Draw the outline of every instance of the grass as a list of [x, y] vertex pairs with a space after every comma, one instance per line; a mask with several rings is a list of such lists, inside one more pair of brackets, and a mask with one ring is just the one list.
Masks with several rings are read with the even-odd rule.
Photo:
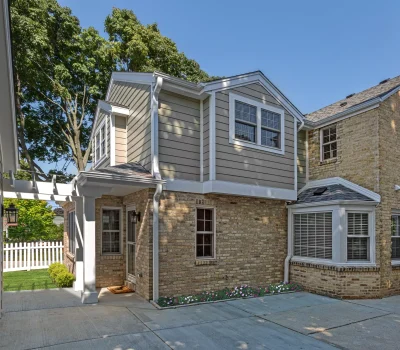
[[203, 292], [199, 294], [174, 297], [160, 297], [157, 302], [159, 306], [166, 307], [196, 303], [201, 302], [208, 302], [231, 299], [237, 298], [260, 297], [271, 294], [278, 294], [288, 292], [302, 291], [302, 287], [298, 284], [294, 283], [290, 284], [280, 283], [275, 284], [270, 284], [265, 287], [253, 287], [246, 285], [244, 285], [237, 287], [231, 289], [227, 288], [217, 291]]
[[33, 290], [45, 289], [58, 288], [53, 282], [50, 277], [47, 269], [41, 269], [39, 270], [8, 272], [3, 273], [3, 283], [4, 291], [10, 291]]

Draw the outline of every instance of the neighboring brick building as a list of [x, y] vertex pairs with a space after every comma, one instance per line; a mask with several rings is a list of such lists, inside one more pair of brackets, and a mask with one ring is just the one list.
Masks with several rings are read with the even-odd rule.
[[[94, 149], [94, 169], [78, 174], [74, 182], [77, 203], [65, 203], [65, 262], [77, 277], [76, 290], [84, 289], [87, 295], [95, 294], [94, 286], [101, 287], [126, 283], [147, 299], [157, 299], [159, 295], [182, 295], [244, 284], [259, 285], [285, 280], [299, 283], [312, 292], [343, 298], [378, 297], [400, 292], [400, 238], [400, 196], [394, 185], [400, 185], [398, 158], [400, 115], [400, 77], [390, 80], [304, 117], [260, 71], [202, 84], [195, 84], [156, 72], [151, 73], [114, 73], [105, 100], [99, 102], [92, 134]], [[94, 227], [95, 235], [89, 237], [91, 245], [80, 241]], [[93, 216], [84, 214], [88, 207], [93, 209]], [[92, 249], [86, 256], [83, 246]]]

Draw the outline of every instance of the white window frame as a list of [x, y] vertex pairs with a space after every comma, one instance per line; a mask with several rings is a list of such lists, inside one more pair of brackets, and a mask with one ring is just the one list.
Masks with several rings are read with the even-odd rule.
[[[100, 243], [101, 243], [100, 247], [101, 251], [101, 255], [106, 256], [110, 256], [115, 255], [119, 256], [123, 255], [123, 249], [122, 251], [123, 244], [122, 239], [123, 239], [122, 235], [123, 227], [123, 208], [121, 207], [103, 206], [102, 208], [101, 206], [100, 225]], [[120, 217], [119, 224], [120, 222], [119, 233], [119, 240], [120, 244], [119, 251], [118, 253], [114, 252], [103, 252], [103, 211], [105, 210], [119, 210], [120, 212]]]
[[[107, 117], [105, 117], [101, 124], [97, 127], [94, 139], [94, 148], [93, 146], [94, 153], [93, 151], [94, 157], [94, 166], [96, 167], [106, 159], [108, 152], [107, 132], [108, 133]], [[100, 135], [100, 156], [98, 160], [97, 158], [97, 151], [96, 153], [97, 141], [98, 135]], [[105, 150], [104, 154], [101, 154], [101, 149], [102, 137], [104, 137], [105, 145]], [[104, 125], [104, 129], [105, 135], [102, 135], [102, 129]]]
[[[327, 161], [331, 161], [337, 159], [338, 146], [337, 129], [337, 124], [331, 124], [329, 125], [324, 127], [320, 129], [320, 161], [322, 162]], [[323, 141], [323, 132], [324, 130], [332, 128], [334, 125], [336, 129], [336, 140], [325, 143]], [[324, 145], [331, 144], [333, 143], [336, 143], [336, 157], [328, 158], [329, 159], [324, 159], [324, 153], [323, 148], [324, 150]]]
[[[229, 93], [229, 143], [232, 144], [241, 146], [260, 150], [274, 153], [283, 155], [285, 152], [285, 121], [284, 110], [270, 105], [269, 104], [261, 103], [251, 99], [233, 93]], [[257, 108], [256, 142], [255, 143], [248, 141], [237, 139], [235, 137], [235, 102], [237, 101], [248, 104]], [[280, 115], [280, 123], [281, 127], [280, 136], [280, 148], [277, 148], [264, 145], [261, 144], [261, 132], [262, 128], [261, 123], [261, 109], [262, 109], [276, 113]]]
[[[400, 210], [392, 210], [391, 216], [391, 220], [393, 216], [398, 216], [400, 219]], [[400, 259], [391, 259], [391, 264], [396, 266], [399, 265], [400, 265]], [[391, 239], [392, 241], [392, 237], [391, 235]], [[397, 239], [400, 239], [400, 235], [399, 238]]]
[[[367, 267], [376, 266], [375, 239], [375, 206], [369, 205], [350, 205], [348, 204], [324, 205], [320, 203], [318, 206], [309, 206], [292, 208], [288, 205], [288, 224], [289, 243], [294, 254], [294, 214], [311, 213], [325, 212], [332, 211], [332, 259], [324, 259], [294, 256], [290, 259], [294, 261], [333, 266], [338, 266]], [[347, 260], [347, 212], [368, 213], [369, 235], [369, 253], [370, 261], [363, 261]]]
[[[200, 261], [209, 260], [216, 260], [216, 208], [211, 206], [205, 206], [197, 205], [195, 208], [195, 228], [194, 233], [195, 231], [194, 244], [194, 252], [195, 260], [202, 260]], [[197, 233], [198, 235], [197, 226], [197, 210], [200, 209], [211, 209], [213, 212], [213, 221], [212, 225], [213, 229], [213, 245], [212, 250], [213, 256], [211, 257], [197, 257]]]
[[[371, 261], [371, 238], [375, 230], [371, 227], [372, 223], [371, 217], [371, 213], [363, 209], [359, 209], [361, 210], [346, 210], [346, 216], [345, 214], [346, 222], [346, 226], [345, 224], [346, 230], [346, 261], [349, 263], [356, 263], [360, 262], [362, 263], [367, 262], [367, 263]], [[364, 238], [368, 238], [369, 250], [368, 259], [366, 260], [348, 260], [347, 256], [348, 250], [348, 241], [347, 243], [348, 238]], [[368, 214], [368, 236], [362, 235], [349, 235], [348, 232], [348, 214], [351, 214], [349, 213], [362, 214]]]

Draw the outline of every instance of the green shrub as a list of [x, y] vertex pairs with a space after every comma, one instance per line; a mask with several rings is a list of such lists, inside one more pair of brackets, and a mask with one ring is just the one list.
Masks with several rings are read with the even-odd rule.
[[57, 286], [61, 288], [68, 287], [72, 287], [73, 283], [75, 278], [73, 274], [67, 271], [64, 271], [60, 273], [55, 277], [55, 282]]
[[52, 279], [55, 280], [58, 274], [65, 272], [68, 272], [67, 267], [61, 263], [53, 263], [49, 268], [49, 274]]

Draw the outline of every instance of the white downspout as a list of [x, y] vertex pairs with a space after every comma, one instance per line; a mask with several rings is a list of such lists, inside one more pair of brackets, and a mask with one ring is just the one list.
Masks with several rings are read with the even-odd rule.
[[[162, 180], [159, 170], [158, 145], [159, 141], [158, 130], [158, 100], [163, 81], [162, 77], [157, 77], [155, 86], [154, 87], [151, 98], [151, 131], [152, 153], [152, 175], [158, 180]], [[153, 300], [157, 301], [159, 297], [159, 204], [160, 198], [163, 188], [162, 184], [157, 184], [156, 190], [153, 199]]]
[[292, 210], [288, 208], [288, 252], [287, 256], [285, 260], [284, 271], [284, 281], [285, 283], [289, 283], [290, 275], [290, 261], [293, 256], [293, 236], [292, 231], [293, 227], [292, 220]]

